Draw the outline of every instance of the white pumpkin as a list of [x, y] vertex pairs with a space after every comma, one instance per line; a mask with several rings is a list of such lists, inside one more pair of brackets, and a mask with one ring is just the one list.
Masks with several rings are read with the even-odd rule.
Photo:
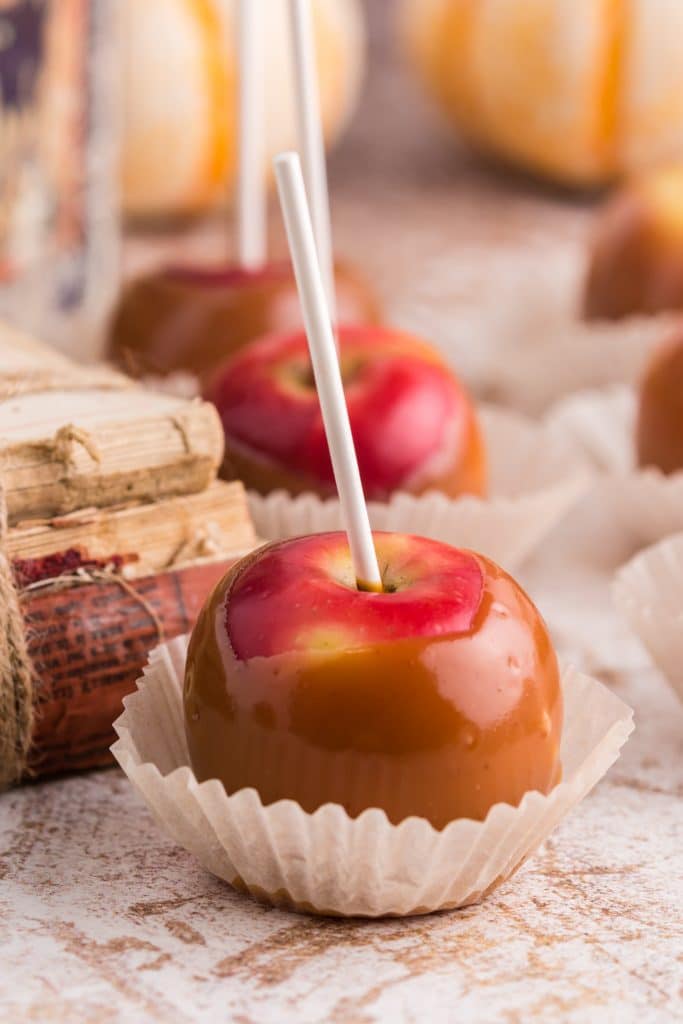
[[520, 166], [563, 183], [596, 185], [649, 164], [683, 153], [683, 2], [672, 0], [402, 0], [404, 35], [426, 86], [466, 137], [479, 147]]
[[[234, 43], [237, 0], [123, 0], [124, 89], [123, 200], [127, 213], [141, 217], [179, 215], [204, 211], [232, 188], [235, 170], [237, 69]], [[344, 128], [357, 100], [363, 71], [365, 31], [360, 0], [312, 0], [324, 127], [327, 140], [332, 142]], [[287, 0], [265, 0], [266, 111], [269, 158], [279, 150], [296, 144]]]

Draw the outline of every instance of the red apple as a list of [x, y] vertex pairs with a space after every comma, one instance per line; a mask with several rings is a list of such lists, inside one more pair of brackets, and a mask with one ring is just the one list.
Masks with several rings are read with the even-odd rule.
[[[485, 456], [476, 414], [463, 386], [432, 347], [410, 335], [384, 327], [342, 326], [338, 331], [341, 365], [351, 426], [366, 498], [383, 501], [397, 489], [419, 494], [434, 488], [453, 496], [465, 493], [482, 494], [485, 490]], [[301, 332], [270, 336], [245, 347], [219, 370], [204, 393], [217, 405], [226, 436], [227, 475], [240, 477], [248, 487], [265, 494], [279, 486], [294, 494], [310, 490], [324, 497], [335, 493], [334, 477], [319, 403], [313, 380], [305, 335]]]
[[[252, 339], [273, 331], [290, 330], [301, 326], [300, 304], [290, 263], [268, 263], [258, 270], [246, 270], [236, 265], [198, 266], [169, 266], [137, 278], [125, 288], [112, 320], [109, 342], [109, 356], [134, 376], [155, 375], [165, 376], [175, 372], [188, 372], [202, 379], [230, 354]], [[368, 287], [354, 270], [344, 264], [337, 264], [335, 274], [340, 315], [361, 321], [374, 322], [378, 317], [377, 304]]]
[[562, 702], [557, 660], [543, 620], [530, 599], [508, 574], [484, 557], [431, 540], [406, 535], [378, 533], [374, 537], [385, 591], [377, 594], [356, 589], [346, 535], [331, 532], [267, 545], [236, 564], [214, 591], [200, 615], [189, 646], [184, 689], [185, 726], [193, 769], [199, 779], [220, 778], [229, 794], [253, 786], [266, 804], [290, 797], [311, 813], [326, 802], [338, 802], [354, 817], [370, 806], [383, 808], [393, 823], [417, 814], [439, 828], [460, 816], [482, 820], [492, 805], [502, 801], [516, 806], [529, 789], [546, 793], [558, 782]]

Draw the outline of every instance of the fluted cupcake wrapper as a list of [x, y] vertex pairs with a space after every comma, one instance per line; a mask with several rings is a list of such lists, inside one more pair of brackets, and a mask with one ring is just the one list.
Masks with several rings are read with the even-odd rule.
[[467, 258], [427, 247], [421, 258], [422, 273], [403, 282], [404, 287], [394, 291], [388, 319], [429, 338], [478, 395], [537, 415], [564, 396], [581, 389], [635, 383], [654, 346], [671, 331], [677, 319], [676, 314], [634, 316], [614, 321], [586, 321], [581, 315], [586, 267], [585, 245], [550, 247], [542, 237], [529, 238], [526, 252], [517, 252], [513, 261], [503, 247], [497, 254], [487, 244], [470, 245]]
[[112, 749], [115, 756], [166, 832], [213, 874], [262, 898], [312, 912], [352, 916], [408, 915], [473, 904], [514, 873], [562, 819], [607, 771], [633, 728], [631, 710], [597, 681], [569, 669], [564, 676], [565, 722], [561, 751], [564, 779], [548, 796], [529, 791], [517, 808], [501, 803], [492, 808], [485, 821], [456, 820], [439, 832], [422, 818], [411, 818], [392, 826], [381, 809], [369, 809], [353, 820], [340, 805], [328, 804], [309, 815], [295, 801], [285, 800], [264, 807], [255, 789], [244, 789], [229, 797], [218, 779], [198, 783], [190, 767], [183, 722], [182, 685], [187, 638], [181, 637], [154, 649], [135, 693], [124, 700], [125, 710], [114, 725], [119, 738]]
[[561, 436], [575, 451], [576, 455], [584, 460], [597, 471], [603, 473], [626, 473], [635, 470], [636, 393], [632, 387], [616, 386], [600, 390], [581, 390], [557, 402], [544, 417], [545, 428], [553, 435]]
[[[683, 529], [683, 472], [667, 475], [655, 468], [638, 468], [636, 454], [637, 395], [633, 389], [621, 387], [600, 391], [581, 391], [554, 406], [543, 421], [549, 436], [561, 438], [577, 459], [596, 475], [585, 496], [588, 501], [610, 501], [617, 512], [618, 528], [628, 530], [643, 543], [650, 544], [669, 534]], [[611, 476], [609, 481], [599, 479]]]
[[535, 325], [526, 326], [521, 321], [515, 331], [503, 331], [490, 347], [499, 354], [491, 359], [486, 396], [532, 414], [539, 414], [566, 396], [584, 389], [636, 385], [651, 354], [671, 333], [677, 321], [674, 316], [660, 315], [628, 318], [617, 322], [586, 322], [577, 317], [559, 318], [543, 326], [540, 317]]
[[648, 666], [648, 656], [624, 617], [618, 614], [610, 598], [610, 588], [621, 567], [649, 546], [683, 530], [683, 472], [667, 477], [654, 469], [615, 475], [604, 475], [596, 479], [567, 516], [517, 574], [522, 584], [542, 610], [555, 644], [565, 658], [598, 675], [640, 671]]
[[[368, 506], [372, 528], [420, 535], [477, 551], [513, 570], [528, 557], [548, 533], [571, 509], [588, 487], [592, 468], [582, 452], [577, 451], [573, 441], [566, 442], [559, 431], [550, 432], [544, 426], [512, 412], [491, 407], [482, 407], [482, 420], [488, 453], [491, 496], [485, 499], [469, 496], [453, 499], [435, 491], [417, 497], [400, 491], [387, 502], [369, 502]], [[276, 491], [265, 497], [252, 492], [249, 496], [250, 509], [257, 533], [266, 540], [277, 540], [309, 533], [343, 529], [341, 509], [337, 499], [322, 500], [311, 493], [293, 497], [283, 491]]]
[[643, 643], [657, 666], [668, 680], [679, 697], [683, 702], [683, 533], [666, 539], [641, 552], [622, 568], [617, 575], [612, 588], [613, 598], [617, 608]]

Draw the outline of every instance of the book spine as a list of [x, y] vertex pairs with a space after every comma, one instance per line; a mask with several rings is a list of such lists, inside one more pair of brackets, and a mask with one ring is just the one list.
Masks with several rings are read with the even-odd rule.
[[207, 595], [233, 561], [229, 559], [146, 576], [129, 582], [109, 576], [71, 586], [57, 579], [52, 586], [23, 593], [22, 602], [29, 653], [36, 673], [35, 724], [28, 769], [34, 777], [102, 766], [113, 763], [108, 747], [116, 740], [111, 726], [122, 710], [122, 698], [133, 691], [151, 649], [159, 642], [190, 630]]

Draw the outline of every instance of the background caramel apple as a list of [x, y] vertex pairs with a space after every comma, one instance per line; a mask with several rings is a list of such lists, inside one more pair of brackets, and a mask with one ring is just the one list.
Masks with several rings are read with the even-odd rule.
[[[226, 357], [253, 339], [272, 332], [291, 330], [301, 326], [301, 314], [293, 272], [288, 262], [269, 263], [257, 270], [248, 270], [229, 264], [212, 268], [185, 266], [163, 268], [132, 280], [125, 289], [113, 316], [109, 338], [109, 357], [133, 376], [165, 376], [178, 372], [186, 372], [203, 378], [211, 374]], [[373, 323], [379, 319], [379, 305], [369, 287], [352, 267], [339, 262], [334, 269], [339, 316], [355, 321]]]
[[292, 798], [310, 813], [328, 801], [342, 805], [353, 818], [369, 807], [382, 807], [393, 824], [415, 814], [440, 829], [456, 818], [483, 819], [492, 805], [503, 801], [516, 806], [529, 789], [547, 793], [559, 781], [562, 702], [557, 659], [542, 618], [528, 597], [509, 575], [489, 560], [435, 541], [399, 534], [374, 534], [385, 592], [371, 593], [357, 589], [345, 534], [331, 532], [268, 545], [239, 562], [215, 589], [201, 613], [189, 646], [184, 687], [185, 724], [192, 766], [199, 781], [218, 777], [229, 794], [254, 786], [264, 804]]
[[[235, 170], [237, 69], [235, 40], [236, 0], [127, 0], [123, 3], [124, 87], [122, 182], [124, 210], [137, 218], [195, 214], [216, 205], [233, 186]], [[364, 61], [364, 21], [360, 0], [313, 0], [313, 14], [323, 121], [326, 139], [331, 143], [343, 129], [358, 99]], [[287, 0], [266, 0], [265, 30], [268, 167], [273, 153], [292, 146], [296, 139], [287, 21]]]
[[403, 35], [426, 88], [465, 137], [484, 150], [514, 164], [564, 184], [594, 187], [652, 162], [683, 153], [683, 67], [680, 44], [683, 27], [683, 4], [645, 0], [570, 3], [558, 0], [402, 0]]
[[683, 469], [683, 331], [677, 334], [655, 352], [646, 370], [641, 386], [636, 439], [638, 464], [643, 467], [657, 467], [665, 473], [672, 473]]
[[[384, 327], [342, 326], [337, 330], [348, 411], [366, 499], [385, 500], [398, 489], [417, 494], [438, 489], [451, 496], [486, 492], [486, 456], [473, 403], [461, 383], [432, 347], [411, 335]], [[281, 487], [293, 494], [311, 491], [324, 497], [335, 494], [334, 478], [318, 398], [312, 379], [306, 338], [302, 332], [269, 337], [252, 343], [217, 372], [205, 393], [219, 409], [226, 437], [226, 475], [241, 478], [247, 486], [264, 494]]]
[[598, 218], [591, 247], [585, 293], [585, 312], [588, 317], [617, 319], [629, 315], [655, 313], [672, 309], [683, 309], [683, 165], [671, 165], [642, 176], [625, 186], [606, 203]]

